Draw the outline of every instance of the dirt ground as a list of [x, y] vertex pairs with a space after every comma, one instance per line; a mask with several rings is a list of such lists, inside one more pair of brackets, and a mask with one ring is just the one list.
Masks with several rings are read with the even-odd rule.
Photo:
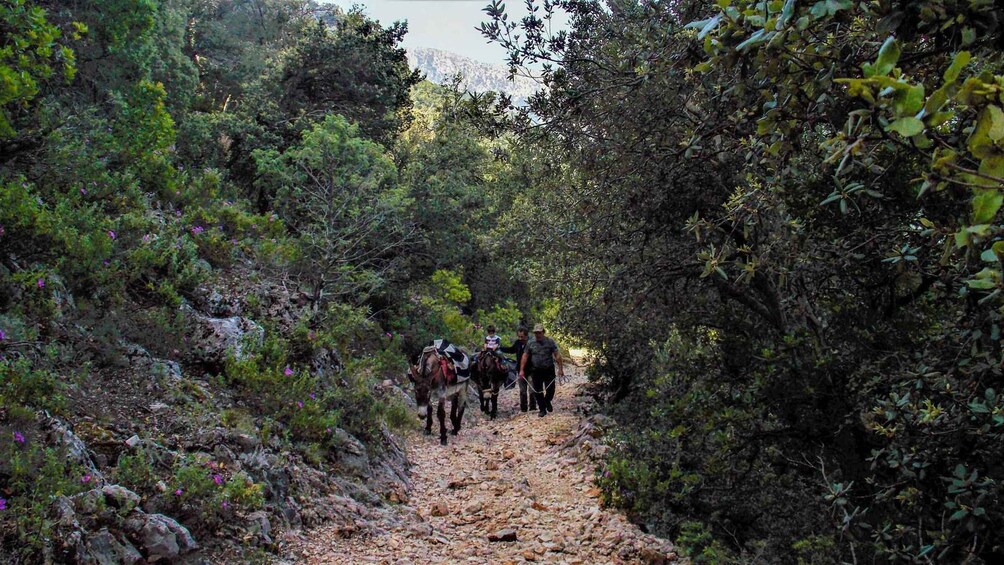
[[[595, 447], [590, 425], [575, 408], [585, 400], [575, 394], [586, 381], [581, 370], [572, 369], [569, 380], [558, 386], [553, 413], [541, 418], [536, 412], [520, 413], [517, 390], [504, 391], [500, 397], [498, 418], [494, 421], [479, 417], [465, 418], [465, 428], [443, 448], [438, 442], [438, 422], [431, 437], [417, 434], [405, 438], [414, 486], [405, 502], [371, 510], [348, 528], [343, 524], [328, 525], [286, 540], [286, 563], [334, 564], [353, 563], [512, 563], [534, 562], [580, 564], [607, 563], [661, 563], [678, 560], [671, 542], [643, 533], [617, 512], [600, 508], [599, 491], [592, 482], [594, 469], [585, 452]], [[476, 402], [468, 404], [468, 415], [479, 410]]]

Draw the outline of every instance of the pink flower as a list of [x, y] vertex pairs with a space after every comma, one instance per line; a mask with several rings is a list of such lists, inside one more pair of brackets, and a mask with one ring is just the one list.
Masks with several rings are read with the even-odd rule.
[[6, 510], [7, 506], [7, 500], [3, 498], [0, 498], [0, 511]]
[[88, 483], [92, 480], [92, 476], [89, 474], [85, 474], [80, 478], [81, 483]]
[[287, 365], [284, 371], [284, 375], [288, 377], [293, 375], [294, 373], [292, 369], [288, 366]]
[[39, 289], [41, 289], [45, 287], [45, 283], [44, 279], [40, 278], [37, 281], [37, 285]]
[[386, 332], [384, 335], [386, 336], [384, 337], [392, 338], [393, 336], [394, 335], [390, 332]]
[[219, 474], [214, 474], [212, 477], [215, 484], [220, 485], [222, 485], [224, 481], [223, 482], [223, 477]]
[[225, 510], [229, 509], [229, 505], [230, 506], [228, 501], [225, 500], [221, 502], [221, 508]]
[[15, 431], [14, 433], [13, 431], [13, 438], [16, 443], [25, 444], [26, 440], [23, 434], [19, 431]]
[[116, 231], [110, 230], [107, 232], [110, 239], [115, 240], [117, 237]]
[[150, 240], [150, 236], [151, 235], [147, 234], [143, 236], [142, 241], [145, 242], [149, 242]]
[[329, 426], [327, 429], [326, 427], [326, 431], [328, 434], [332, 433], [332, 430]]
[[201, 226], [195, 226], [191, 228], [191, 231], [193, 235], [197, 235], [205, 231], [205, 228]]
[[302, 409], [304, 405], [305, 404], [301, 401], [298, 401], [297, 404], [298, 407]]
[[4, 331], [5, 330], [0, 329], [0, 341], [2, 341], [6, 339], [6, 335]]
[[83, 187], [79, 189], [81, 194], [82, 195], [86, 196], [88, 193], [88, 192], [85, 187], [84, 189]]
[[183, 494], [183, 490], [180, 488], [179, 488], [173, 493], [177, 496], [181, 496]]
[[310, 399], [312, 400], [316, 400], [316, 394], [314, 393], [310, 393], [309, 396]]

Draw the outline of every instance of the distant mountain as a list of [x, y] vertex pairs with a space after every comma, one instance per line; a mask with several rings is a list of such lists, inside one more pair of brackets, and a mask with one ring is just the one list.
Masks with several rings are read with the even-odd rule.
[[507, 66], [484, 63], [452, 52], [428, 48], [413, 48], [408, 51], [409, 64], [423, 72], [431, 82], [438, 84], [447, 84], [457, 72], [463, 76], [462, 86], [469, 90], [477, 92], [498, 91], [506, 93], [513, 97], [514, 103], [521, 104], [539, 88], [539, 84], [532, 80], [524, 77], [516, 77], [514, 82], [509, 80]]

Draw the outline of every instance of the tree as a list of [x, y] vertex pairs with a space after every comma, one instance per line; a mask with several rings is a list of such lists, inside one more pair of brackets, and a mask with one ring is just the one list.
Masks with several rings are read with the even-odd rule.
[[317, 306], [336, 297], [345, 300], [362, 301], [392, 276], [413, 236], [414, 228], [409, 222], [412, 202], [397, 182], [397, 170], [380, 145], [360, 137], [360, 129], [340, 116], [329, 116], [305, 133], [301, 143], [281, 153], [273, 150], [256, 152], [255, 157], [263, 183], [276, 194], [276, 210], [296, 239], [301, 254], [294, 266], [293, 275]]
[[408, 123], [411, 103], [410, 90], [420, 79], [420, 73], [409, 68], [404, 50], [398, 46], [407, 30], [406, 23], [396, 22], [386, 29], [355, 10], [336, 19], [332, 27], [320, 21], [306, 30], [297, 43], [282, 59], [278, 76], [280, 108], [284, 114], [296, 119], [317, 120], [327, 114], [340, 114], [357, 124], [364, 135], [387, 146]]
[[[538, 182], [522, 197], [545, 211], [535, 246], [549, 258], [533, 267], [560, 292], [567, 326], [588, 337], [602, 355], [598, 373], [623, 402], [617, 412], [634, 423], [642, 411], [652, 424], [623, 431], [605, 483], [608, 498], [648, 522], [690, 541], [693, 552], [733, 553], [741, 560], [904, 560], [991, 561], [999, 557], [1003, 517], [986, 503], [999, 497], [1001, 425], [993, 415], [1000, 411], [999, 252], [1001, 189], [999, 132], [1001, 9], [989, 2], [748, 2], [546, 2], [520, 22], [507, 19], [501, 3], [490, 4], [484, 34], [508, 48], [514, 73], [543, 62], [545, 90], [508, 126], [544, 153], [534, 166]], [[557, 7], [571, 13], [572, 31], [547, 37], [545, 23]]]

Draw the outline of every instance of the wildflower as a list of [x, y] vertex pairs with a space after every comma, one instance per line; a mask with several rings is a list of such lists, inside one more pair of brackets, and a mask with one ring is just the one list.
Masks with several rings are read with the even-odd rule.
[[191, 228], [191, 231], [193, 235], [197, 235], [205, 231], [205, 228], [201, 226], [195, 226]]
[[110, 230], [107, 232], [110, 239], [115, 240], [117, 237], [116, 231]]
[[293, 375], [294, 373], [292, 369], [288, 366], [286, 366], [284, 371], [284, 375], [288, 377]]
[[329, 426], [327, 429], [326, 427], [326, 432], [329, 434], [333, 433], [332, 432], [332, 430]]
[[4, 226], [1, 223], [0, 225], [0, 236], [2, 236], [5, 232]]
[[297, 406], [302, 409], [304, 405], [305, 404], [301, 401], [297, 401]]
[[37, 282], [37, 285], [39, 289], [41, 289], [45, 287], [45, 282], [43, 278], [39, 278]]
[[89, 474], [85, 474], [80, 478], [81, 483], [88, 483], [92, 480], [92, 476]]
[[16, 443], [25, 444], [26, 440], [23, 434], [19, 431], [15, 431], [14, 433], [13, 431], [13, 438]]
[[311, 340], [312, 340], [316, 339], [316, 335], [314, 331], [312, 330], [311, 329], [308, 333], [308, 339]]
[[0, 341], [2, 341], [6, 339], [6, 335], [4, 331], [5, 330], [0, 329]]
[[6, 510], [7, 500], [3, 498], [0, 498], [0, 511]]
[[85, 187], [84, 189], [83, 187], [79, 189], [81, 194], [82, 195], [86, 196], [88, 193], [88, 192]]
[[221, 502], [221, 508], [225, 510], [229, 509], [230, 504], [229, 503], [227, 500], [225, 500]]
[[179, 488], [173, 493], [177, 496], [181, 496], [183, 493], [183, 489]]
[[224, 481], [222, 476], [219, 474], [213, 474], [212, 478], [213, 478], [214, 483], [217, 485], [222, 485]]
[[316, 400], [316, 394], [314, 393], [310, 393], [309, 396], [310, 399], [312, 400]]
[[103, 265], [106, 266], [106, 267], [110, 265], [110, 260], [106, 259], [104, 260], [103, 261]]
[[143, 236], [142, 241], [145, 243], [149, 242], [151, 238], [149, 234], [147, 234]]

